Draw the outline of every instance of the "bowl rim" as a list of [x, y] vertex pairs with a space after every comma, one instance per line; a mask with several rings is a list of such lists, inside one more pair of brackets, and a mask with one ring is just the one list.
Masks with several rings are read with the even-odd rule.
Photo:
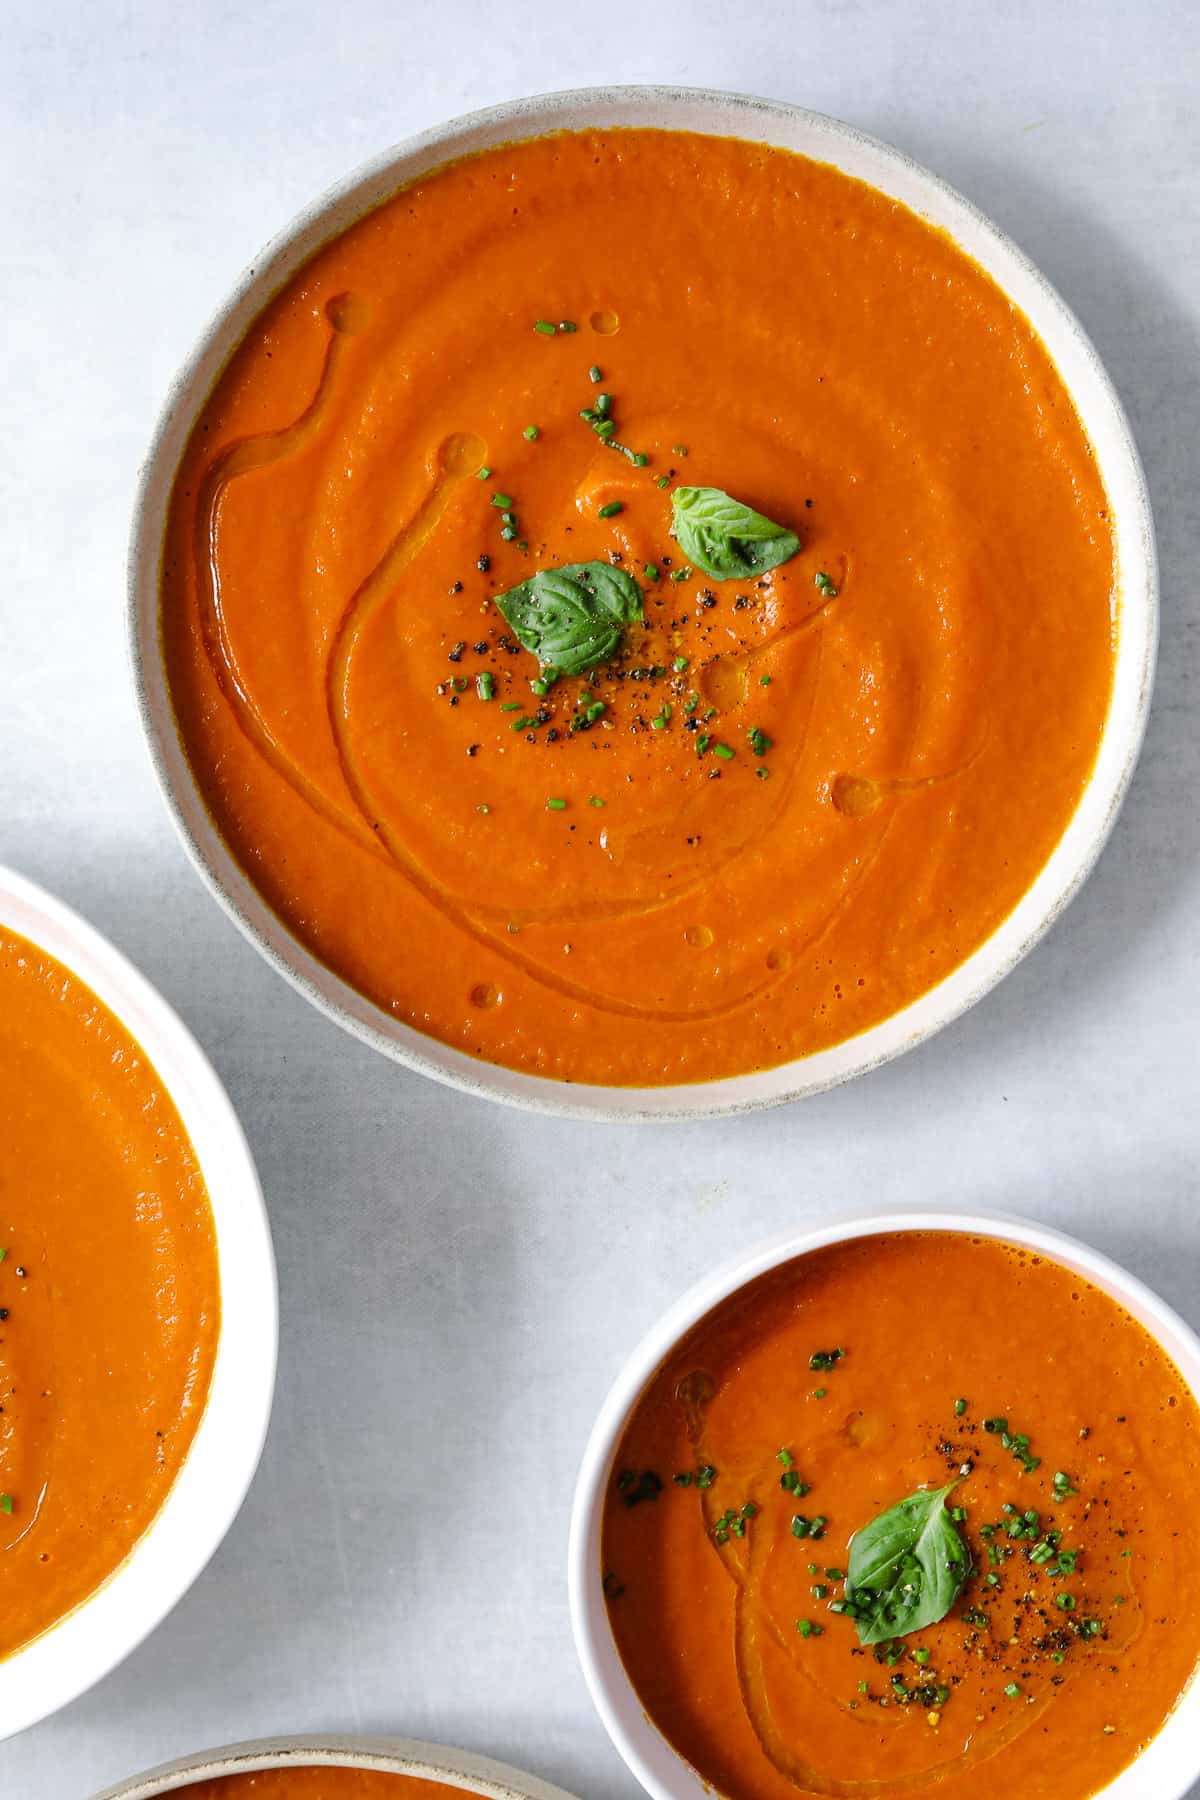
[[[865, 1237], [903, 1232], [933, 1232], [982, 1237], [1033, 1250], [1083, 1276], [1132, 1314], [1171, 1358], [1200, 1406], [1200, 1335], [1148, 1285], [1105, 1254], [1071, 1235], [1026, 1217], [995, 1210], [906, 1209], [898, 1208], [846, 1209], [763, 1239], [699, 1278], [655, 1322], [626, 1357], [599, 1410], [582, 1455], [572, 1503], [567, 1546], [568, 1603], [575, 1648], [593, 1704], [620, 1758], [653, 1800], [711, 1800], [714, 1791], [654, 1725], [625, 1672], [608, 1626], [600, 1579], [600, 1539], [604, 1498], [624, 1424], [655, 1372], [683, 1336], [724, 1300], [767, 1272], [813, 1251]], [[1200, 1653], [1194, 1672], [1159, 1731], [1129, 1765], [1092, 1800], [1186, 1800], [1200, 1774]]]
[[209, 1060], [176, 1012], [129, 959], [71, 907], [15, 870], [0, 864], [0, 927], [31, 942], [61, 963], [109, 1009], [134, 1039], [179, 1113], [200, 1165], [212, 1210], [222, 1313], [209, 1389], [190, 1448], [157, 1512], [122, 1562], [94, 1591], [33, 1640], [0, 1662], [0, 1739], [10, 1737], [65, 1707], [118, 1666], [167, 1616], [203, 1571], [235, 1520], [258, 1467], [270, 1419], [278, 1355], [278, 1290], [268, 1214], [249, 1145], [231, 1101]]
[[183, 1792], [200, 1780], [278, 1768], [322, 1766], [366, 1769], [441, 1782], [489, 1800], [573, 1800], [573, 1796], [541, 1778], [476, 1753], [408, 1738], [367, 1735], [299, 1735], [253, 1740], [178, 1758], [111, 1786], [94, 1796], [94, 1800], [157, 1800], [160, 1795]]
[[[616, 1123], [667, 1122], [741, 1115], [824, 1092], [882, 1065], [933, 1036], [977, 1003], [1032, 950], [1083, 885], [1105, 845], [1129, 785], [1146, 727], [1157, 651], [1159, 583], [1148, 488], [1126, 414], [1105, 367], [1073, 311], [1014, 241], [948, 183], [900, 150], [841, 120], [789, 103], [719, 90], [668, 85], [618, 85], [557, 91], [480, 109], [414, 134], [357, 167], [300, 211], [248, 266], [213, 313], [169, 388], [138, 478], [127, 561], [127, 645], [138, 714], [158, 786], [189, 859], [224, 912], [271, 966], [327, 1018], [396, 1062], [459, 1091], [543, 1115]], [[1085, 423], [1108, 494], [1119, 560], [1120, 613], [1111, 697], [1096, 760], [1075, 810], [1039, 875], [995, 931], [933, 989], [853, 1038], [772, 1068], [710, 1081], [638, 1088], [573, 1082], [532, 1075], [483, 1061], [391, 1017], [322, 963], [282, 923], [237, 864], [198, 793], [179, 740], [162, 661], [158, 601], [163, 534], [173, 478], [192, 423], [251, 320], [316, 250], [420, 174], [460, 156], [556, 131], [603, 125], [703, 130], [781, 145], [788, 130], [812, 139], [801, 153], [830, 162], [896, 198], [951, 235], [1031, 320], [1081, 414], [1080, 382], [1086, 382], [1089, 403]], [[1104, 427], [1106, 448], [1096, 444], [1096, 422]], [[872, 173], [846, 166], [857, 156]]]

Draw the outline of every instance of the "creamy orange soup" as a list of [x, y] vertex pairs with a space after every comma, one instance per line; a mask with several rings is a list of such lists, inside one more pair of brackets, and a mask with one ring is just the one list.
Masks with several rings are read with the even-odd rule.
[[[481, 1058], [559, 1079], [615, 1084], [683, 1083], [760, 1069], [825, 1048], [889, 1017], [948, 975], [1001, 924], [1049, 858], [1089, 779], [1109, 701], [1113, 653], [1113, 540], [1095, 457], [1059, 376], [1027, 319], [948, 238], [893, 201], [830, 167], [759, 145], [682, 133], [615, 130], [526, 141], [444, 168], [403, 191], [320, 250], [251, 325], [200, 416], [178, 470], [161, 581], [163, 649], [181, 738], [212, 816], [240, 864], [300, 942], [393, 1017]], [[533, 650], [498, 602], [535, 576], [582, 565], [627, 579], [633, 615], [571, 674]], [[742, 551], [715, 576], [674, 526], [692, 489], [728, 496], [777, 531], [771, 567]]]
[[460, 1800], [463, 1790], [440, 1782], [390, 1773], [349, 1768], [298, 1766], [282, 1769], [232, 1775], [191, 1785], [185, 1791], [188, 1800], [400, 1800], [401, 1791], [408, 1800]]
[[802, 1257], [729, 1299], [693, 1330], [652, 1379], [625, 1430], [605, 1508], [601, 1578], [619, 1654], [649, 1718], [706, 1782], [732, 1800], [797, 1800], [797, 1796], [938, 1796], [938, 1800], [1085, 1800], [1105, 1787], [1156, 1734], [1195, 1672], [1200, 1651], [1200, 1409], [1179, 1372], [1143, 1328], [1104, 1294], [1057, 1264], [999, 1243], [950, 1234], [899, 1234], [854, 1242]]
[[0, 1150], [0, 1504], [0, 1656], [11, 1653], [70, 1613], [118, 1568], [160, 1510], [192, 1442], [208, 1392], [219, 1326], [219, 1286], [213, 1222], [201, 1170], [174, 1104], [138, 1044], [86, 985], [38, 947], [0, 927], [0, 1080], [4, 1119]]

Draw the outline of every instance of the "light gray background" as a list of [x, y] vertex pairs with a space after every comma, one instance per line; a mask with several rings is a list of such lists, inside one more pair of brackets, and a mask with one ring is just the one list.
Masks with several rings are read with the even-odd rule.
[[[259, 1480], [224, 1549], [175, 1614], [113, 1677], [55, 1719], [0, 1748], [2, 1800], [72, 1800], [157, 1759], [243, 1736], [291, 1730], [398, 1730], [496, 1753], [597, 1800], [635, 1792], [591, 1711], [570, 1643], [562, 1574], [569, 1492], [589, 1422], [623, 1354], [684, 1284], [755, 1237], [826, 1208], [862, 1201], [964, 1203], [1023, 1210], [1082, 1235], [1128, 1264], [1200, 1325], [1196, 1007], [1200, 989], [1200, 735], [1194, 714], [1200, 646], [1200, 231], [1200, 15], [1185, 3], [777, 4], [770, 0], [429, 0], [9, 4], [0, 9], [0, 856], [69, 899], [137, 960], [191, 1023], [229, 1087], [257, 1155], [275, 1226], [282, 1290], [282, 1361], [275, 1420]], [[124, 661], [121, 572], [134, 474], [170, 376], [226, 288], [267, 238], [313, 195], [395, 139], [467, 109], [531, 91], [619, 80], [723, 86], [797, 101], [850, 119], [923, 160], [994, 216], [1050, 275], [1091, 332], [1128, 406], [1150, 478], [1163, 560], [1164, 649], [1148, 746], [1114, 839], [1081, 899], [1028, 962], [973, 1014], [903, 1061], [829, 1097], [743, 1121], [684, 1128], [604, 1128], [538, 1121], [461, 1098], [377, 1059], [316, 1015], [259, 961], [203, 891], [172, 834], [139, 739]]]

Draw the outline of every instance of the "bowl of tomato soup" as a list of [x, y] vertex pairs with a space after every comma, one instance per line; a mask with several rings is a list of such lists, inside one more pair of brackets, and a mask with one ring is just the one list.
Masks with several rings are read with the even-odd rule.
[[95, 1800], [157, 1800], [162, 1795], [185, 1795], [188, 1800], [450, 1800], [464, 1792], [484, 1800], [572, 1800], [563, 1791], [536, 1777], [472, 1753], [405, 1739], [343, 1737], [293, 1737], [258, 1741], [187, 1757], [106, 1790]]
[[10, 1735], [61, 1707], [115, 1666], [168, 1612], [205, 1565], [237, 1513], [265, 1438], [275, 1366], [276, 1294], [269, 1230], [254, 1167], [233, 1110], [208, 1062], [175, 1014], [121, 955], [77, 915], [12, 871], [0, 869], [0, 1085], [4, 1093], [4, 1153], [0, 1169], [0, 1348], [5, 1390], [0, 1413], [0, 1555], [5, 1601], [0, 1621], [0, 1735]]
[[972, 1004], [1030, 948], [1082, 882], [1107, 835], [1132, 770], [1149, 701], [1158, 605], [1153, 534], [1140, 463], [1112, 385], [1076, 320], [1016, 246], [938, 178], [850, 126], [789, 106], [684, 90], [618, 89], [554, 96], [474, 114], [399, 146], [317, 202], [265, 252], [222, 308], [174, 386], [144, 472], [130, 556], [130, 630], [144, 725], [163, 789], [195, 863], [235, 922], [310, 1000], [385, 1054], [470, 1092], [549, 1111], [628, 1119], [739, 1111], [826, 1088], [915, 1045]]
[[634, 1352], [605, 1403], [584, 1455], [571, 1524], [568, 1584], [576, 1643], [594, 1702], [621, 1756], [655, 1800], [719, 1793], [729, 1800], [781, 1800], [814, 1795], [1059, 1800], [1180, 1800], [1200, 1773], [1200, 1574], [1191, 1551], [1200, 1516], [1200, 1344], [1194, 1331], [1137, 1280], [1090, 1248], [1036, 1224], [992, 1215], [883, 1215], [833, 1221], [764, 1245], [702, 1282], [676, 1304]]

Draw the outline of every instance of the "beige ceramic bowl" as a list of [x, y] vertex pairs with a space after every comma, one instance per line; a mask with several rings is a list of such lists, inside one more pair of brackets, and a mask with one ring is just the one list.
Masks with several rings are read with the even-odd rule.
[[[1020, 250], [964, 198], [911, 159], [851, 126], [793, 106], [719, 92], [650, 87], [582, 90], [514, 102], [441, 125], [390, 150], [315, 202], [264, 251], [217, 313], [172, 388], [142, 473], [129, 561], [129, 631], [141, 716], [159, 781], [188, 852], [216, 898], [268, 961], [316, 1006], [362, 1040], [413, 1069], [468, 1092], [544, 1113], [614, 1120], [708, 1117], [752, 1110], [824, 1090], [887, 1061], [931, 1036], [981, 998], [1031, 949], [1081, 886], [1108, 836], [1135, 764], [1149, 705], [1157, 635], [1157, 575], [1152, 523], [1143, 473], [1122, 407], [1093, 347], [1067, 306]], [[902, 202], [951, 236], [1022, 309], [1044, 341], [1087, 429], [1108, 494], [1117, 547], [1117, 651], [1114, 694], [1095, 769], [1074, 817], [1039, 877], [993, 936], [934, 989], [885, 1021], [842, 1044], [762, 1072], [692, 1086], [621, 1088], [563, 1083], [483, 1063], [388, 1016], [316, 959], [282, 924], [232, 857], [207, 813], [176, 733], [160, 652], [158, 612], [160, 554], [173, 477], [193, 424], [220, 372], [253, 319], [318, 247], [407, 184], [450, 159], [547, 132], [605, 126], [657, 127], [752, 139], [825, 161]]]
[[[14, 1734], [62, 1707], [115, 1667], [164, 1618], [201, 1572], [235, 1519], [259, 1460], [270, 1416], [277, 1352], [277, 1287], [269, 1224], [251, 1155], [233, 1108], [209, 1062], [176, 1014], [122, 955], [68, 907], [11, 870], [0, 867], [0, 925], [40, 946], [72, 971], [113, 1012], [138, 1043], [174, 1102], [200, 1164], [213, 1212], [221, 1292], [221, 1324], [209, 1394], [191, 1448], [159, 1511], [130, 1554], [106, 1582], [56, 1625], [0, 1663], [0, 1738]], [[0, 1776], [2, 1800], [17, 1800], [7, 1782]]]
[[503, 1764], [466, 1752], [405, 1739], [336, 1737], [284, 1738], [252, 1742], [180, 1759], [105, 1790], [93, 1800], [155, 1800], [164, 1795], [185, 1795], [189, 1787], [202, 1780], [260, 1771], [314, 1766], [371, 1770], [435, 1781], [487, 1800], [573, 1800], [564, 1791]]
[[[569, 1602], [576, 1647], [592, 1699], [615, 1746], [651, 1800], [715, 1800], [711, 1789], [651, 1722], [623, 1667], [608, 1621], [601, 1577], [601, 1542], [604, 1500], [626, 1425], [648, 1383], [682, 1338], [720, 1303], [771, 1270], [831, 1245], [891, 1232], [949, 1232], [1021, 1246], [1076, 1273], [1117, 1302], [1161, 1345], [1200, 1404], [1200, 1339], [1190, 1326], [1137, 1278], [1088, 1245], [1034, 1221], [995, 1213], [917, 1212], [863, 1212], [829, 1217], [760, 1243], [704, 1277], [677, 1301], [630, 1354], [602, 1407], [585, 1450], [575, 1492], [568, 1549]], [[1195, 1675], [1160, 1732], [1095, 1800], [1184, 1800], [1200, 1775], [1200, 1678]], [[1200, 1657], [1200, 1619], [1195, 1628]]]

